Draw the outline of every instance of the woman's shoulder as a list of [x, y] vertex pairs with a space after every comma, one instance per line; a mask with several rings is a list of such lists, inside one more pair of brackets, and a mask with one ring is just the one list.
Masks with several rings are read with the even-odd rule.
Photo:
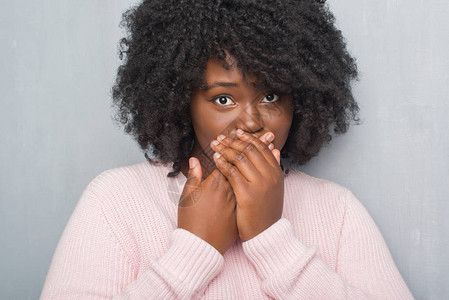
[[308, 210], [311, 215], [314, 212], [320, 212], [324, 214], [330, 214], [343, 216], [348, 207], [352, 205], [352, 202], [358, 202], [358, 201], [349, 189], [335, 182], [319, 178], [306, 174], [298, 169], [290, 168], [288, 174], [285, 178], [285, 201], [286, 207], [294, 213], [299, 212], [303, 213]]
[[332, 181], [319, 178], [309, 175], [297, 169], [291, 169], [285, 178], [284, 201], [284, 216], [290, 220], [297, 235], [304, 239], [307, 245], [336, 243], [335, 237], [338, 237], [341, 229], [344, 223], [344, 219], [348, 216], [348, 211], [352, 208], [362, 209], [362, 205], [353, 195], [349, 189], [339, 184]]
[[172, 170], [170, 165], [152, 164], [146, 161], [140, 163], [108, 169], [96, 176], [88, 185], [85, 190], [92, 192], [98, 196], [104, 197], [109, 196], [116, 196], [134, 194], [146, 193], [151, 190], [154, 193], [166, 191], [166, 187], [169, 179], [166, 175]]
[[307, 174], [299, 169], [290, 167], [287, 176], [285, 177], [286, 187], [294, 190], [301, 193], [319, 194], [323, 194], [328, 196], [339, 197], [344, 196], [349, 193], [350, 193], [349, 189], [335, 182], [328, 180], [320, 178], [315, 177], [311, 175]]

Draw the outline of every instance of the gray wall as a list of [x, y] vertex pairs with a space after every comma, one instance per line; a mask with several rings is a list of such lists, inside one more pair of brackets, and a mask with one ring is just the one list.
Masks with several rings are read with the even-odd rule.
[[[135, 142], [112, 125], [110, 91], [118, 61], [116, 50], [117, 41], [123, 35], [118, 25], [122, 11], [130, 5], [130, 0], [75, 1], [24, 0], [20, 1], [2, 1], [0, 13], [0, 95], [2, 111], [0, 136], [2, 145], [0, 163], [0, 299], [36, 299], [39, 295], [54, 251], [63, 229], [85, 186], [102, 171], [114, 167], [140, 162], [144, 159]], [[332, 180], [350, 188], [366, 206], [381, 230], [402, 275], [417, 299], [449, 299], [449, 220], [446, 216], [449, 212], [449, 103], [449, 41], [447, 37], [449, 7], [446, 0], [421, 1], [417, 0], [335, 0], [330, 2], [351, 51], [358, 59], [361, 78], [355, 85], [355, 94], [360, 103], [363, 123], [351, 129], [348, 134], [337, 138], [302, 170], [316, 176]]]

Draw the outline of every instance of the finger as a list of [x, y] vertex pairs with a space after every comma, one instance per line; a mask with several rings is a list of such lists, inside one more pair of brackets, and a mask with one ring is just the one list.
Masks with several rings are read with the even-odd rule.
[[202, 169], [199, 160], [192, 156], [189, 160], [189, 169], [186, 182], [179, 202], [179, 206], [183, 206], [183, 207], [192, 205], [199, 199], [200, 193], [200, 187], [202, 176]]
[[217, 168], [227, 179], [231, 185], [234, 191], [237, 192], [243, 189], [247, 183], [246, 179], [244, 177], [240, 172], [237, 167], [233, 166], [228, 162], [218, 152], [214, 154], [213, 158], [217, 167]]
[[211, 148], [218, 153], [229, 163], [237, 167], [240, 172], [245, 178], [249, 182], [253, 181], [257, 178], [260, 177], [260, 173], [250, 160], [244, 153], [228, 147], [223, 143], [221, 143], [216, 140], [211, 142]]
[[[259, 141], [260, 140], [267, 145], [269, 145], [271, 141], [272, 140], [266, 138], [269, 137], [270, 133], [270, 132], [268, 132], [259, 137]], [[258, 138], [257, 135], [253, 134], [250, 135], [252, 135], [257, 138]]]
[[192, 156], [189, 160], [189, 169], [188, 173], [187, 182], [191, 183], [193, 186], [197, 187], [201, 184], [202, 174], [202, 168], [200, 163], [198, 159]]
[[260, 140], [267, 145], [270, 150], [273, 150], [274, 148], [274, 144], [269, 142], [273, 139], [269, 138], [271, 139], [266, 138], [269, 137], [271, 134], [272, 133], [268, 132], [259, 137], [256, 136], [258, 135], [252, 134], [252, 135]]
[[[267, 132], [260, 137], [259, 138], [261, 141], [267, 145], [268, 145], [269, 150], [271, 150], [271, 152], [274, 148], [274, 144], [270, 142], [273, 140], [273, 139], [271, 135], [271, 132]], [[257, 139], [257, 136], [253, 134], [251, 135], [255, 136]]]
[[[219, 187], [216, 189], [220, 189], [227, 192], [226, 196], [227, 195], [225, 199], [235, 202], [235, 195], [232, 186], [227, 178], [222, 173], [217, 167], [214, 167], [214, 169], [211, 173], [210, 179], [211, 177], [213, 181], [214, 179], [215, 185]], [[213, 162], [215, 166], [215, 161], [213, 161]]]
[[269, 138], [266, 137], [269, 137], [271, 134], [271, 132], [268, 132], [259, 137], [256, 136], [258, 135], [253, 134], [251, 134], [260, 140], [267, 145], [268, 145], [268, 148], [272, 151], [274, 148], [274, 144], [269, 142], [273, 139]]
[[[253, 181], [255, 176], [259, 176], [264, 173], [272, 171], [273, 166], [268, 162], [264, 156], [255, 145], [247, 141], [244, 141], [240, 139], [234, 139], [220, 135], [217, 139], [221, 139], [221, 143], [230, 148], [242, 153], [238, 158], [248, 160], [254, 165], [253, 169], [248, 169], [249, 175], [244, 174], [249, 181]], [[267, 146], [260, 141], [259, 147], [264, 147], [266, 150], [271, 152]], [[225, 155], [225, 158], [229, 160], [225, 153], [225, 149], [221, 153]], [[274, 165], [277, 165], [275, 158], [273, 156]], [[253, 138], [258, 140], [257, 138], [253, 137]], [[235, 163], [232, 160], [231, 163]]]
[[[210, 174], [204, 181], [208, 180], [211, 181], [215, 182], [217, 185], [221, 185], [229, 180], [222, 174], [218, 168], [214, 167], [213, 171]], [[215, 165], [215, 161], [211, 162]]]
[[[253, 144], [256, 148], [263, 156], [270, 165], [274, 167], [277, 167], [278, 165], [274, 156], [271, 150], [262, 142], [259, 139], [248, 133], [247, 133], [240, 129], [239, 129], [235, 132], [237, 133], [237, 137], [243, 141]], [[269, 132], [266, 137], [269, 142], [273, 141], [275, 137], [273, 133]], [[257, 158], [257, 156], [254, 157]]]
[[[230, 147], [239, 151], [244, 152], [251, 161], [256, 168], [261, 173], [274, 171], [271, 168], [278, 168], [278, 164], [269, 147], [251, 134], [247, 134], [247, 135], [239, 137], [236, 140], [222, 136], [216, 138], [222, 141], [221, 142]], [[271, 134], [271, 139], [266, 139], [268, 141], [273, 140], [274, 136], [272, 133], [268, 133]]]
[[230, 184], [227, 178], [221, 172], [216, 166], [215, 162], [212, 155], [212, 159], [211, 164], [213, 165], [213, 169], [208, 176], [204, 179], [203, 184], [211, 184], [215, 190], [216, 189], [223, 190], [231, 188]]
[[259, 137], [256, 136], [258, 135], [252, 134], [252, 135], [260, 140], [267, 145], [270, 150], [273, 150], [274, 148], [274, 144], [269, 142], [273, 141], [272, 140], [272, 138], [268, 138], [272, 133], [270, 132], [268, 132]]
[[272, 152], [276, 159], [276, 160], [280, 166], [280, 151], [278, 149], [274, 149]]

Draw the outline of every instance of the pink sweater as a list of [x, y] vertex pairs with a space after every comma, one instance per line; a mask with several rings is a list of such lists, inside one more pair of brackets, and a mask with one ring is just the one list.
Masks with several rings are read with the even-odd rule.
[[285, 178], [284, 207], [283, 218], [256, 237], [244, 243], [237, 241], [223, 256], [213, 247], [190, 232], [177, 228], [177, 201], [187, 178], [181, 173], [175, 178], [167, 178], [171, 166], [155, 166], [145, 163], [105, 171], [94, 179], [86, 188], [64, 231], [53, 258], [42, 293], [41, 299], [293, 299], [414, 299], [403, 280], [378, 229], [369, 214], [352, 193], [337, 184], [315, 178], [293, 169]]

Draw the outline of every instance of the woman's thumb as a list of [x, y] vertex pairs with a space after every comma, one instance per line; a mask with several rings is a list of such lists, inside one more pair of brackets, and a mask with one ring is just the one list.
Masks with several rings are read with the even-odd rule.
[[277, 149], [273, 149], [272, 152], [276, 159], [278, 163], [279, 165], [280, 163], [280, 151]]
[[189, 160], [189, 169], [186, 182], [184, 188], [179, 204], [180, 206], [184, 207], [189, 206], [194, 204], [199, 197], [201, 180], [202, 178], [202, 169], [199, 161], [197, 158], [191, 157]]
[[192, 156], [189, 160], [189, 169], [187, 178], [187, 182], [189, 183], [193, 186], [197, 187], [200, 185], [202, 177], [202, 169], [200, 163], [198, 159]]

